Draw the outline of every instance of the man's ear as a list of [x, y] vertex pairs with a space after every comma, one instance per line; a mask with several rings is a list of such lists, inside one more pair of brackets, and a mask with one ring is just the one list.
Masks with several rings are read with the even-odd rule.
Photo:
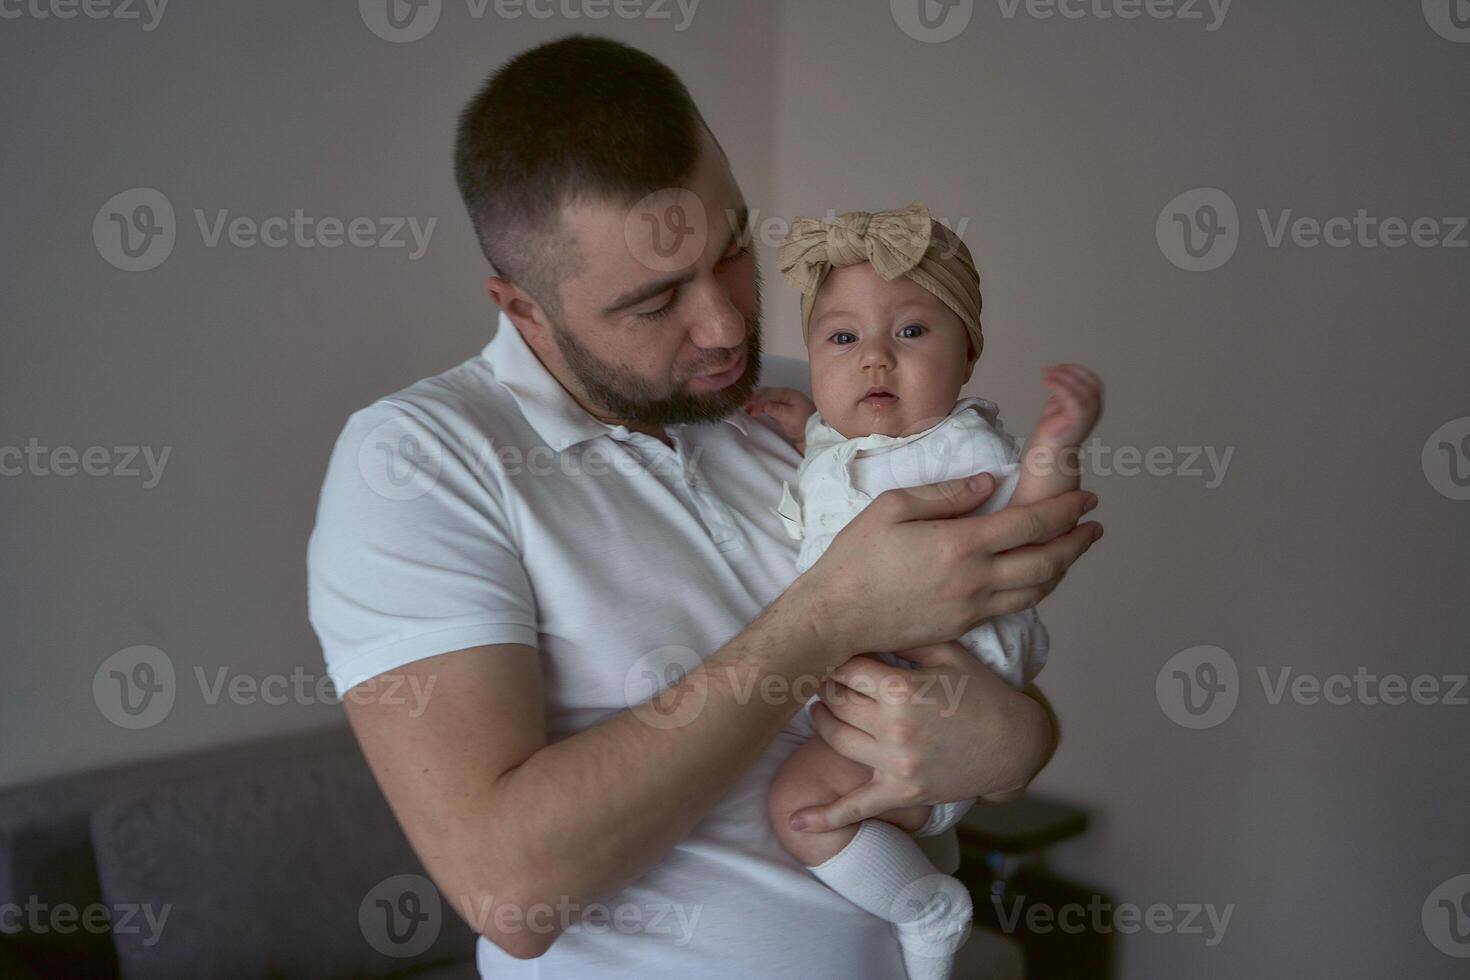
[[522, 288], [509, 280], [493, 275], [486, 278], [486, 291], [490, 298], [506, 315], [519, 330], [529, 346], [536, 350], [543, 344], [550, 344], [550, 322], [541, 304]]

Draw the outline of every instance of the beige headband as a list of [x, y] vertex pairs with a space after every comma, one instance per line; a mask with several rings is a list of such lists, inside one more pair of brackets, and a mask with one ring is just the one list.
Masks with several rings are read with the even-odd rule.
[[829, 224], [812, 218], [797, 218], [780, 246], [777, 262], [787, 282], [802, 292], [803, 337], [809, 334], [810, 318], [818, 289], [830, 269], [869, 262], [883, 279], [890, 281], [904, 274], [940, 299], [963, 321], [973, 345], [977, 362], [984, 345], [980, 317], [982, 301], [978, 273], [970, 253], [962, 240], [944, 225], [931, 219], [928, 209], [917, 201], [902, 210], [845, 213]]

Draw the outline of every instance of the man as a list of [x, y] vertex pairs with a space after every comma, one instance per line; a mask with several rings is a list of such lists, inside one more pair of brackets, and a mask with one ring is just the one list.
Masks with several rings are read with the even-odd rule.
[[[655, 59], [609, 40], [573, 36], [522, 54], [497, 71], [461, 114], [455, 175], [494, 274], [486, 282], [501, 323], [482, 355], [354, 413], [334, 449], [309, 550], [310, 614], [350, 720], [385, 795], [447, 902], [479, 931], [478, 963], [483, 976], [559, 978], [815, 976], [889, 978], [903, 973], [891, 927], [826, 889], [780, 848], [765, 818], [770, 775], [797, 744], [785, 724], [814, 692], [819, 734], [843, 754], [875, 768], [871, 785], [805, 817], [814, 832], [875, 816], [914, 830], [914, 809], [931, 802], [1018, 794], [1051, 755], [1056, 734], [1041, 699], [1012, 691], [956, 647], [928, 650], [918, 670], [895, 671], [863, 651], [904, 651], [952, 640], [978, 621], [1036, 604], [1101, 529], [1074, 524], [1096, 499], [1081, 492], [989, 516], [965, 518], [994, 486], [988, 478], [884, 495], [847, 528], [818, 563], [793, 582], [795, 550], [771, 505], [800, 458], [769, 424], [738, 411], [760, 377], [759, 293], [740, 192], [720, 148], [677, 77]], [[933, 697], [866, 697], [881, 690], [912, 694], [929, 673], [964, 691], [956, 706]], [[424, 704], [390, 696], [384, 678], [430, 694]], [[940, 865], [955, 866], [953, 836], [937, 839]]]

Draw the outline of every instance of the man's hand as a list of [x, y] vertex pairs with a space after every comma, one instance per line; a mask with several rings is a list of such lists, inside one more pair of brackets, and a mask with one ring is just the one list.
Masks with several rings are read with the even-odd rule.
[[1101, 536], [1102, 527], [1094, 522], [1077, 525], [1079, 518], [1097, 504], [1096, 495], [1080, 490], [978, 516], [956, 516], [974, 511], [994, 490], [995, 478], [984, 472], [975, 477], [882, 493], [838, 533], [829, 548], [791, 587], [802, 598], [813, 629], [824, 639], [832, 664], [843, 663], [854, 654], [870, 650], [903, 650], [956, 639], [984, 620], [1034, 606], [1057, 586], [1069, 566]]
[[766, 415], [774, 420], [782, 433], [800, 453], [805, 454], [805, 432], [807, 421], [817, 411], [814, 402], [802, 392], [796, 389], [779, 387], [759, 387], [751, 395], [744, 407], [747, 414], [755, 417]]
[[903, 808], [978, 797], [985, 802], [1000, 802], [1018, 795], [1048, 761], [1055, 747], [1056, 735], [1050, 713], [1039, 697], [1016, 691], [954, 641], [901, 652], [897, 655], [920, 665], [914, 669], [895, 668], [867, 655], [856, 656], [828, 676], [820, 703], [813, 706], [812, 715], [818, 735], [842, 755], [871, 767], [875, 774], [869, 783], [827, 806], [806, 808], [793, 815], [809, 833], [827, 831]]

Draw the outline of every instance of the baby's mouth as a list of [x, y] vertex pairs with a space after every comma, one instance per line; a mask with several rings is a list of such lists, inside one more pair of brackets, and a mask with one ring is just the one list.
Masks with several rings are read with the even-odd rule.
[[889, 407], [899, 402], [899, 396], [886, 387], [877, 386], [869, 388], [859, 403], [871, 407]]

